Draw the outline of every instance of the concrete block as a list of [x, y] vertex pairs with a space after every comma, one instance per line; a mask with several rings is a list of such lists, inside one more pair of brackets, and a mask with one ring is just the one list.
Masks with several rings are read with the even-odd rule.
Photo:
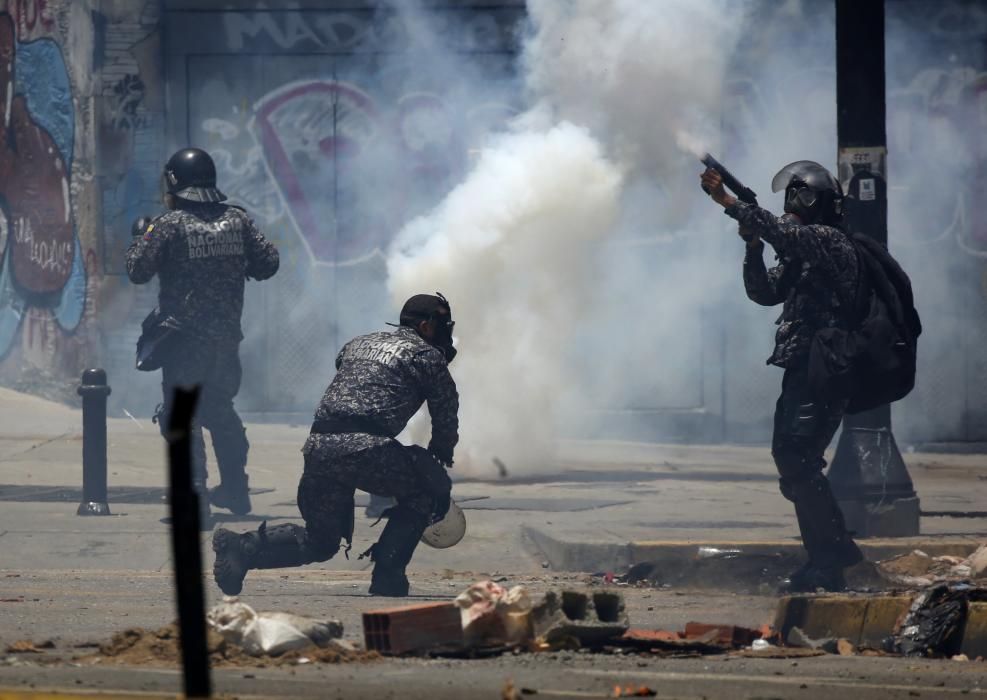
[[881, 648], [883, 640], [897, 631], [900, 624], [909, 610], [912, 600], [910, 596], [883, 596], [869, 599], [861, 629], [860, 638], [856, 640], [857, 644], [874, 648]]
[[979, 657], [987, 658], [987, 602], [970, 602], [964, 627], [960, 651], [972, 659]]
[[565, 590], [560, 593], [550, 592], [533, 607], [530, 618], [532, 631], [535, 638], [551, 643], [570, 637], [577, 639], [581, 644], [592, 645], [620, 636], [630, 627], [622, 595], [616, 592], [602, 591], [587, 594], [582, 592]]
[[810, 639], [845, 638], [855, 643], [859, 642], [868, 604], [868, 599], [839, 595], [835, 596], [786, 596], [779, 601], [774, 626], [780, 633], [782, 639], [786, 639], [792, 627], [799, 627]]
[[377, 610], [363, 613], [363, 625], [366, 648], [383, 654], [394, 655], [426, 651], [441, 648], [461, 648], [463, 644], [462, 623], [460, 609], [450, 602], [442, 602]]

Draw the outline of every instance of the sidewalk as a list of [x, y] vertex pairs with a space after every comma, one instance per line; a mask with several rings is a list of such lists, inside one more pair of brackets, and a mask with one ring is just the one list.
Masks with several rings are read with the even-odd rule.
[[[752, 551], [798, 551], [797, 529], [790, 504], [781, 497], [767, 448], [720, 446], [677, 446], [614, 442], [573, 442], [562, 445], [558, 459], [540, 475], [491, 482], [464, 480], [455, 482], [454, 497], [463, 504], [470, 524], [466, 541], [449, 551], [421, 548], [412, 567], [425, 570], [494, 568], [518, 573], [542, 570], [619, 571], [634, 563], [666, 557], [671, 561], [694, 556], [699, 544]], [[161, 498], [166, 482], [165, 449], [155, 424], [115, 418], [108, 422], [110, 506], [113, 517], [84, 518], [74, 515], [81, 482], [81, 412], [0, 388], [0, 486], [0, 500], [6, 501], [0, 513], [0, 568], [161, 570], [169, 562], [167, 509]], [[300, 451], [308, 426], [249, 425], [251, 487], [256, 491], [253, 514], [240, 518], [221, 512], [216, 522], [238, 529], [254, 528], [261, 521], [298, 520], [295, 493], [302, 466]], [[912, 453], [904, 456], [925, 511], [982, 511], [987, 500], [987, 459], [982, 455]], [[934, 554], [965, 554], [987, 539], [987, 518], [922, 518], [922, 537], [862, 543], [873, 557], [920, 547]], [[368, 546], [378, 535], [358, 510], [354, 555]], [[353, 570], [355, 562], [338, 557], [321, 568]], [[48, 486], [73, 488], [59, 501]]]

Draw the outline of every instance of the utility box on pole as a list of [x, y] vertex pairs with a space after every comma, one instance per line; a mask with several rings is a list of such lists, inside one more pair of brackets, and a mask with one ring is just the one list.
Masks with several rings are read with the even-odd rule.
[[[863, 233], [887, 246], [887, 176], [884, 0], [836, 0], [838, 147], [839, 179], [844, 190], [848, 233]], [[919, 500], [891, 430], [891, 406], [885, 405], [869, 411], [847, 416], [828, 477], [834, 493], [843, 511], [848, 529], [859, 537], [878, 536], [910, 536], [919, 534]]]

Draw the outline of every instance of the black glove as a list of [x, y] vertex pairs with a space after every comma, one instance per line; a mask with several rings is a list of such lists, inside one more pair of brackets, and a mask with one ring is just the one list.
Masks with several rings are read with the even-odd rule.
[[430, 524], [437, 523], [444, 519], [451, 506], [451, 493], [444, 494], [433, 496], [432, 507], [432, 512], [430, 520]]
[[431, 447], [428, 450], [429, 454], [438, 462], [447, 469], [452, 469], [453, 467], [452, 453], [441, 452]]
[[151, 217], [141, 216], [136, 219], [132, 224], [131, 235], [136, 238], [144, 235], [148, 227], [152, 221]]

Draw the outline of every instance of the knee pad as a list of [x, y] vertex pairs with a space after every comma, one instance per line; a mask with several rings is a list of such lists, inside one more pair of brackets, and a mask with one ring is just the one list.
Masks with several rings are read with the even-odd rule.
[[805, 499], [813, 497], [826, 490], [828, 483], [826, 477], [819, 472], [815, 472], [804, 479], [789, 479], [783, 478], [779, 480], [780, 489], [783, 496], [788, 500], [794, 502], [804, 501]]
[[[323, 558], [319, 561], [327, 560], [336, 554], [340, 547], [341, 540], [346, 539], [348, 552], [351, 545], [355, 521], [355, 506], [353, 494], [342, 497], [327, 496], [323, 493], [310, 495], [314, 497], [301, 509], [306, 522], [306, 547], [314, 553]], [[300, 487], [299, 498], [308, 500], [309, 495]]]
[[320, 538], [316, 540], [307, 539], [304, 548], [307, 554], [311, 557], [313, 562], [324, 562], [333, 558], [339, 550], [341, 545], [341, 538], [335, 538], [334, 541], [324, 538]]
[[280, 547], [297, 548], [304, 553], [304, 558], [309, 559], [313, 562], [320, 562], [329, 560], [335, 555], [339, 548], [339, 538], [336, 538], [334, 543], [330, 538], [312, 537], [305, 527], [290, 523], [269, 527], [264, 526], [259, 530], [261, 546], [275, 549]]

